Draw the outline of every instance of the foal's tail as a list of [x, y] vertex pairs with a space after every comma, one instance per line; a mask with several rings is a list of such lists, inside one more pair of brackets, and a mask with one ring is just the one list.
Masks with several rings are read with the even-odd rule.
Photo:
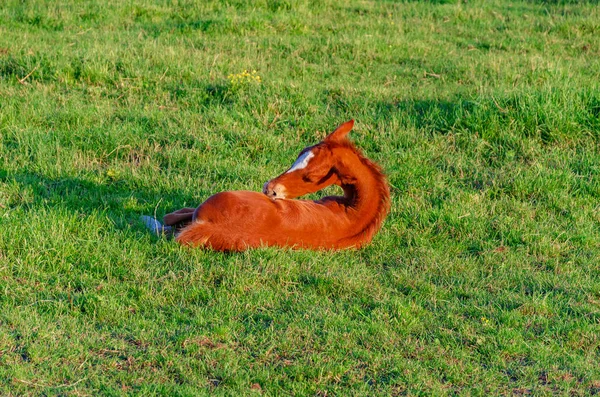
[[183, 245], [187, 245], [197, 247], [201, 247], [206, 246], [210, 238], [210, 233], [207, 229], [206, 225], [201, 222], [194, 222], [186, 227], [176, 236], [176, 240], [179, 244]]
[[200, 248], [209, 248], [218, 251], [228, 252], [235, 251], [243, 251], [249, 247], [245, 244], [243, 238], [232, 233], [224, 233], [222, 228], [209, 222], [201, 221], [196, 220], [182, 230], [176, 237], [176, 241], [180, 244], [186, 246], [190, 246]]

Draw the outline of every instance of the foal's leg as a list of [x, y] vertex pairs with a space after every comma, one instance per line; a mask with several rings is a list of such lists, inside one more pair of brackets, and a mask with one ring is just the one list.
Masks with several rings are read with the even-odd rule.
[[153, 232], [159, 235], [163, 234], [170, 235], [177, 233], [179, 229], [184, 227], [192, 221], [195, 209], [196, 208], [184, 208], [166, 215], [163, 220], [164, 225], [153, 217], [149, 216], [142, 216], [141, 219], [142, 223]]
[[164, 224], [169, 226], [181, 223], [188, 223], [192, 221], [195, 208], [191, 208], [187, 207], [168, 214], [164, 216], [163, 220]]

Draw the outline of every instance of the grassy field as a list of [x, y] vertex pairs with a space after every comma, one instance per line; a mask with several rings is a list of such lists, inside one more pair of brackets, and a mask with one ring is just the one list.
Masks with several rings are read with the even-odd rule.
[[[335, 1], [331, 0], [185, 1], [4, 1], [0, 2], [0, 395], [35, 395], [591, 395], [600, 393], [600, 8], [596, 1]], [[184, 206], [195, 206], [219, 190], [260, 189], [263, 182], [285, 170], [303, 147], [315, 143], [338, 124], [352, 118], [358, 120], [352, 137], [365, 153], [384, 167], [392, 187], [392, 211], [371, 245], [361, 251], [317, 252], [263, 249], [232, 255], [182, 248], [170, 240], [150, 236], [137, 220], [141, 214], [161, 215]]]

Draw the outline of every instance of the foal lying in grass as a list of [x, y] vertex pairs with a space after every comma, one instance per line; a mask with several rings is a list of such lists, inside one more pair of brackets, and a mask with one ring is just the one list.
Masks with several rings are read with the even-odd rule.
[[[358, 248], [368, 243], [379, 229], [389, 210], [389, 188], [380, 168], [364, 156], [346, 137], [354, 125], [353, 120], [343, 124], [321, 142], [302, 150], [294, 164], [284, 173], [264, 184], [263, 193], [248, 191], [228, 191], [213, 195], [197, 208], [184, 208], [163, 217], [166, 227], [182, 224], [187, 225], [177, 234], [176, 239], [180, 244], [210, 248], [222, 251], [238, 251], [263, 246], [273, 246], [315, 249], [333, 249]], [[318, 191], [333, 184], [341, 186], [344, 196], [328, 196], [316, 201], [292, 200], [300, 196]], [[157, 222], [150, 220], [152, 227], [163, 227]]]

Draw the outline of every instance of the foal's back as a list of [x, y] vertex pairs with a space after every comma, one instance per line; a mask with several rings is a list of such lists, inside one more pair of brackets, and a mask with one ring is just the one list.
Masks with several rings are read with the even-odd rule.
[[343, 227], [346, 221], [343, 215], [339, 213], [339, 205], [336, 200], [313, 201], [303, 200], [272, 200], [263, 194], [249, 191], [229, 191], [213, 195], [195, 210], [193, 221], [177, 237], [177, 241], [182, 244], [210, 248], [223, 251], [237, 251], [264, 246], [282, 246], [317, 249], [336, 248], [334, 243], [338, 238], [335, 230]]

